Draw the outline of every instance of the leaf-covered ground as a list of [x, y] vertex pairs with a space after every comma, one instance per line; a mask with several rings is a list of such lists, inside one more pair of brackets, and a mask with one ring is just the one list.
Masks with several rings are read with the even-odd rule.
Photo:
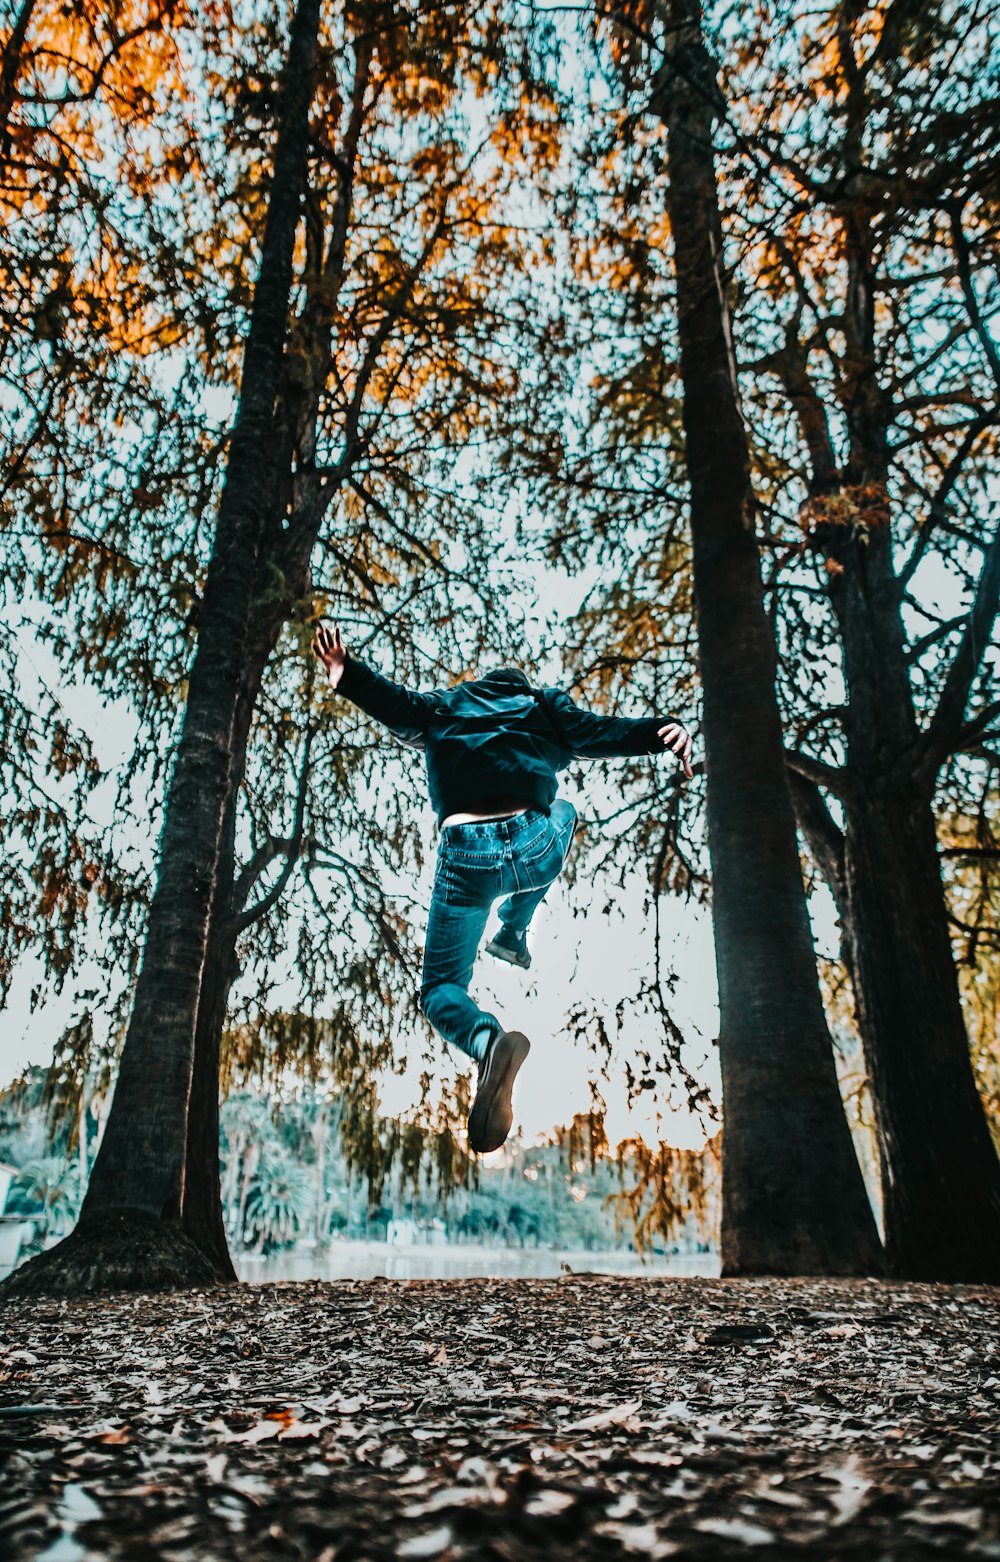
[[354, 1282], [295, 1284], [5, 1307], [0, 1313], [0, 1553], [65, 1562], [91, 1557], [322, 1558], [737, 1557], [1000, 1558], [1000, 1293], [983, 1288], [840, 1282], [641, 1280], [571, 1276], [559, 1281]]

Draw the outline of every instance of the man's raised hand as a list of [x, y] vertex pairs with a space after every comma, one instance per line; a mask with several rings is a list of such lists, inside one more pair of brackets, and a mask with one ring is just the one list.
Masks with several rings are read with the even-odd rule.
[[690, 763], [693, 745], [692, 738], [680, 723], [670, 723], [657, 730], [659, 735], [663, 740], [666, 747], [678, 756], [685, 779], [690, 779], [694, 773]]
[[326, 625], [320, 624], [312, 643], [312, 650], [325, 668], [331, 688], [336, 688], [341, 679], [347, 656], [342, 640], [339, 624], [331, 631]]

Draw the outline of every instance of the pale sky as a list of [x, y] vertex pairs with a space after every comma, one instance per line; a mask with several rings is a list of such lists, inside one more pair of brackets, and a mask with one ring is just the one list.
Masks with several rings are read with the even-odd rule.
[[[588, 1001], [601, 1009], [610, 1028], [621, 996], [634, 992], [653, 967], [653, 915], [643, 915], [643, 878], [641, 868], [616, 898], [617, 910], [603, 916], [606, 894], [595, 886], [594, 901], [602, 909], [589, 916], [571, 916], [567, 888], [557, 881], [535, 919], [531, 932], [532, 968], [526, 973], [481, 954], [471, 988], [474, 997], [532, 1040], [532, 1052], [517, 1084], [515, 1125], [529, 1138], [569, 1122], [574, 1113], [589, 1108], [593, 1059], [563, 1032], [568, 1007]], [[689, 1043], [687, 1065], [719, 1095], [717, 1053], [712, 1043], [717, 1031], [717, 990], [710, 916], [704, 908], [665, 899], [660, 910], [668, 965], [678, 975], [670, 1010]], [[25, 959], [16, 975], [8, 1008], [0, 1013], [0, 1084], [10, 1081], [28, 1064], [48, 1064], [58, 1036], [77, 1012], [76, 992], [90, 986], [85, 969], [63, 995], [30, 1012], [31, 989], [42, 977], [39, 963]], [[641, 1096], [636, 1111], [627, 1110], [622, 1064], [638, 1042], [649, 1041], [654, 1055], [659, 1051], [652, 1021], [631, 1022], [612, 1061], [610, 1082], [599, 1082], [607, 1107], [607, 1130], [612, 1144], [634, 1133], [688, 1147], [702, 1143], [705, 1130], [683, 1112], [669, 1116], [651, 1094]], [[137, 722], [124, 705], [105, 709], [94, 690], [76, 686], [61, 695], [76, 719], [90, 732], [105, 769], [113, 770], [133, 744]], [[426, 1066], [422, 1032], [405, 1049], [410, 1061], [407, 1073], [382, 1080], [383, 1107], [390, 1112], [402, 1111], [417, 1098], [419, 1075]], [[835, 911], [828, 893], [822, 887], [812, 896], [811, 911], [820, 953], [837, 954]], [[955, 611], [962, 596], [949, 572], [938, 563], [923, 581], [923, 596], [940, 611]], [[57, 667], [46, 649], [33, 639], [29, 623], [22, 637], [25, 679], [39, 673], [57, 685]], [[424, 875], [390, 888], [414, 895], [425, 915], [429, 902], [434, 852], [428, 851]], [[94, 818], [109, 825], [114, 802], [114, 778], [94, 793]], [[440, 1042], [440, 1067], [443, 1078], [469, 1065]], [[419, 817], [428, 848], [436, 837], [435, 819], [426, 800]], [[562, 789], [578, 802], [573, 776], [587, 778], [585, 765], [570, 771]], [[549, 601], [567, 586], [553, 581], [533, 583]], [[149, 840], [135, 843], [148, 856], [155, 843]], [[575, 893], [578, 905], [583, 891], [578, 883]], [[530, 596], [527, 580], [517, 583]], [[674, 764], [666, 755], [655, 763]]]
[[[532, 1040], [532, 1053], [520, 1079], [516, 1100], [518, 1125], [529, 1138], [566, 1122], [590, 1105], [588, 1082], [594, 1061], [562, 1031], [569, 1005], [590, 1001], [602, 1009], [610, 1024], [616, 1004], [652, 970], [653, 916], [643, 916], [643, 878], [637, 872], [610, 915], [571, 916], [567, 888], [557, 881], [537, 914], [531, 930], [532, 968], [526, 973], [481, 954], [471, 989], [475, 997]], [[689, 1064], [694, 1072], [707, 1057], [704, 1076], [717, 1092], [717, 1067], [712, 1041], [717, 1029], [716, 986], [710, 919], [704, 909], [668, 902], [661, 909], [669, 964], [679, 974], [671, 1011], [691, 1042]], [[84, 969], [65, 991], [30, 1012], [31, 990], [43, 977], [40, 962], [25, 958], [17, 971], [8, 1007], [0, 1013], [0, 1083], [7, 1083], [29, 1064], [49, 1064], [56, 1039], [78, 1011], [77, 992], [91, 985]], [[640, 1098], [641, 1111], [628, 1112], [618, 1055], [612, 1058], [610, 1084], [601, 1083], [612, 1143], [636, 1132], [685, 1144], [701, 1143], [702, 1130], [683, 1115], [660, 1121], [649, 1094]], [[76, 686], [61, 696], [93, 739], [104, 767], [113, 771], [135, 741], [136, 721], [125, 706], [104, 708], [93, 690]], [[422, 1033], [414, 1035], [406, 1074], [383, 1079], [383, 1106], [389, 1113], [403, 1110], [417, 1098], [419, 1076], [425, 1065]], [[25, 680], [40, 672], [51, 685], [57, 680], [56, 664], [27, 628], [21, 637]], [[110, 826], [114, 797], [114, 776], [93, 795], [94, 818]], [[416, 882], [405, 886], [426, 914], [433, 870], [432, 852], [428, 866]], [[441, 1043], [440, 1068], [445, 1078], [468, 1063]], [[435, 842], [436, 825], [428, 802], [419, 817], [428, 846]], [[633, 1023], [623, 1036], [622, 1051], [632, 1053], [631, 1043], [650, 1034]], [[144, 855], [153, 851], [153, 840], [135, 842]]]

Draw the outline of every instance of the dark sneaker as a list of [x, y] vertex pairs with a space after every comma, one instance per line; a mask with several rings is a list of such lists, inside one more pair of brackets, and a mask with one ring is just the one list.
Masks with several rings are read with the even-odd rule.
[[515, 931], [502, 924], [496, 935], [486, 946], [486, 952], [497, 958], [525, 969], [530, 967], [531, 957], [527, 947], [526, 933]]
[[529, 1040], [519, 1031], [507, 1031], [493, 1038], [479, 1067], [478, 1090], [468, 1118], [468, 1137], [470, 1149], [476, 1153], [485, 1153], [497, 1149], [505, 1142], [513, 1123], [512, 1091], [515, 1078], [530, 1049]]

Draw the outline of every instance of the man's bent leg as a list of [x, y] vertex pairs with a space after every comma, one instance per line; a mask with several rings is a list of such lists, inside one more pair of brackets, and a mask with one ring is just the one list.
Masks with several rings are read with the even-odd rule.
[[461, 884], [461, 893], [449, 900], [444, 874], [439, 871], [432, 896], [425, 947], [420, 999], [421, 1011], [444, 1039], [477, 1061], [482, 1059], [493, 1036], [500, 1034], [503, 1028], [497, 1017], [481, 1010], [468, 993], [477, 951], [484, 932], [492, 901], [477, 894], [473, 874]]
[[503, 926], [516, 933], [524, 934], [538, 906], [561, 871], [572, 840], [577, 821], [576, 811], [566, 799], [556, 799], [551, 808], [549, 818], [554, 838], [551, 857], [546, 861], [540, 882], [537, 886], [512, 894], [499, 908], [498, 915]]

